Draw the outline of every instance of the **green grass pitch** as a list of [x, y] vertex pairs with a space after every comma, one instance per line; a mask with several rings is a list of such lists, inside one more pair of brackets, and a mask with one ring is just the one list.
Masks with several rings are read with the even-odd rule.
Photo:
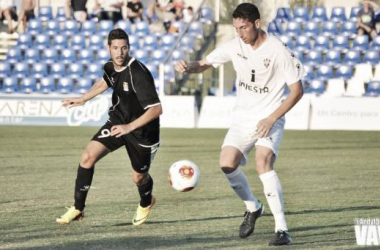
[[[255, 234], [245, 239], [238, 238], [238, 230], [245, 207], [230, 188], [218, 166], [219, 151], [226, 130], [188, 129], [162, 129], [161, 145], [151, 169], [157, 202], [149, 221], [140, 227], [131, 226], [131, 220], [138, 203], [138, 192], [131, 180], [129, 160], [123, 148], [103, 158], [96, 166], [93, 187], [89, 193], [84, 221], [62, 226], [55, 223], [55, 218], [65, 212], [65, 207], [73, 204], [73, 190], [77, 167], [81, 152], [97, 129], [81, 127], [21, 127], [1, 126], [0, 131], [0, 249], [273, 249], [267, 245], [273, 234], [274, 222], [263, 194], [261, 183], [254, 169], [253, 152], [247, 165], [244, 169], [255, 195], [266, 204], [266, 213], [256, 224]], [[380, 176], [380, 132], [340, 131], [288, 131], [285, 134], [280, 150], [280, 155], [275, 166], [281, 180], [284, 191], [287, 219], [294, 244], [288, 247], [274, 249], [356, 249], [354, 218], [380, 218], [379, 198]], [[191, 159], [202, 169], [200, 183], [193, 191], [186, 193], [175, 192], [168, 184], [167, 171], [172, 163], [181, 159]]]

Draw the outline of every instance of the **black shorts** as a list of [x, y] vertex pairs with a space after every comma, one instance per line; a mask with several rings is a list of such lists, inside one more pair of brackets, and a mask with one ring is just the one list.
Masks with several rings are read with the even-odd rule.
[[92, 140], [97, 141], [101, 143], [111, 151], [115, 151], [122, 146], [125, 146], [129, 156], [131, 164], [134, 170], [139, 173], [144, 173], [149, 171], [151, 163], [154, 158], [159, 146], [159, 142], [152, 145], [144, 145], [135, 135], [131, 133], [118, 138], [111, 136], [111, 126], [118, 125], [108, 120], [106, 124], [102, 126], [98, 132], [93, 136]]
[[26, 20], [29, 21], [30, 19], [34, 19], [35, 17], [34, 10], [28, 10], [30, 11], [25, 11]]

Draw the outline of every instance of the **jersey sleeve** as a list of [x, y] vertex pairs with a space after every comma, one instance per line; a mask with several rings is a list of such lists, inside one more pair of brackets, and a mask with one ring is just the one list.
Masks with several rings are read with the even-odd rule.
[[155, 87], [154, 80], [151, 74], [145, 66], [144, 68], [141, 64], [138, 71], [137, 69], [137, 72], [133, 74], [133, 85], [138, 99], [143, 109], [147, 109], [149, 108], [160, 104], [160, 101]]
[[226, 47], [228, 47], [227, 44], [224, 44], [214, 50], [207, 56], [206, 57], [207, 62], [208, 62], [215, 68], [227, 62], [231, 61], [231, 57], [228, 52], [229, 51], [231, 51]]
[[306, 76], [306, 73], [301, 62], [300, 61], [291, 50], [286, 47], [282, 47], [282, 53], [280, 53], [281, 57], [281, 62], [283, 65], [282, 69], [284, 73], [285, 81], [288, 85], [295, 83], [300, 80], [305, 76]]
[[103, 78], [107, 84], [109, 88], [110, 87], [113, 87], [113, 84], [111, 78], [112, 80], [111, 76], [113, 68], [114, 67], [110, 67], [112, 66], [112, 62], [109, 61], [105, 63], [103, 67]]

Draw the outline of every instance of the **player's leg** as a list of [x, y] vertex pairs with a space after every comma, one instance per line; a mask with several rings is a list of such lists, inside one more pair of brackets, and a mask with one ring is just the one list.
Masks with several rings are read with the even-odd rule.
[[74, 206], [70, 207], [66, 213], [55, 221], [61, 224], [68, 224], [74, 220], [82, 220], [84, 216], [83, 212], [85, 207], [85, 204], [88, 192], [91, 186], [94, 173], [94, 167], [95, 163], [111, 151], [99, 142], [95, 141], [90, 141], [83, 152], [80, 161], [77, 172], [77, 176], [75, 184], [74, 201]]
[[281, 184], [278, 176], [273, 167], [279, 146], [283, 136], [283, 125], [281, 121], [275, 125], [270, 132], [270, 134], [265, 138], [259, 139], [256, 145], [256, 169], [263, 184], [265, 194], [267, 201], [275, 220], [275, 236], [270, 243], [272, 245], [282, 245], [292, 243], [288, 233], [288, 229], [285, 218], [284, 210], [283, 193]]
[[125, 136], [127, 140], [126, 144], [126, 148], [132, 165], [132, 181], [136, 184], [140, 197], [140, 201], [135, 214], [132, 221], [133, 225], [137, 226], [143, 224], [148, 218], [150, 214], [155, 203], [155, 198], [153, 195], [153, 178], [150, 176], [149, 171], [152, 162], [159, 147], [159, 143], [152, 145], [143, 145], [132, 135]]

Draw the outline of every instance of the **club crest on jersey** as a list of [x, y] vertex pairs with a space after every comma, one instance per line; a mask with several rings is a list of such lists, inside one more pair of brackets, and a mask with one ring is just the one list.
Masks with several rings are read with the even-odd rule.
[[129, 87], [128, 82], [123, 82], [123, 90], [125, 91], [129, 91]]
[[269, 67], [271, 60], [269, 59], [264, 59], [264, 65], [267, 69]]
[[237, 53], [237, 55], [245, 60], [249, 59], [246, 57], [246, 56], [239, 53]]

